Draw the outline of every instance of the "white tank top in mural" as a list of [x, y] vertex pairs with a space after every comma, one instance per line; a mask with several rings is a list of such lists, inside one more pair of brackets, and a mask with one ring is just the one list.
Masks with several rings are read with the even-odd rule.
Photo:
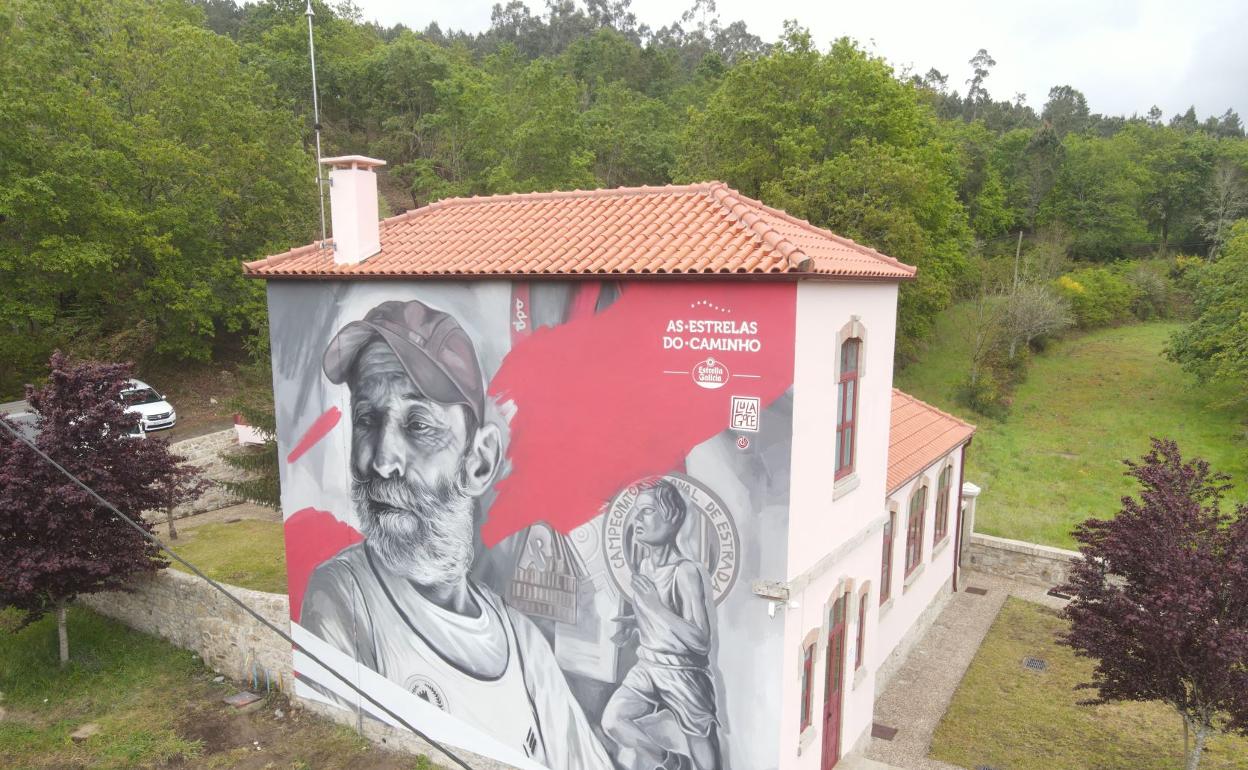
[[524, 677], [522, 652], [513, 622], [498, 596], [488, 589], [469, 582], [470, 593], [479, 611], [475, 616], [455, 613], [430, 602], [406, 580], [386, 578], [362, 546], [343, 553], [348, 558], [337, 560], [347, 566], [362, 600], [359, 610], [359, 660], [383, 676], [457, 718], [474, 725], [539, 762], [547, 763], [544, 743]]

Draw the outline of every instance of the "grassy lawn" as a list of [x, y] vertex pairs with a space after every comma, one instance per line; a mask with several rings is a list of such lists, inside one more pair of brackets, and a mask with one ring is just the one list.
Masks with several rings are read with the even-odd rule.
[[[1155, 703], [1131, 703], [1100, 706], [1077, 705], [1091, 693], [1073, 690], [1077, 684], [1091, 680], [1092, 662], [1075, 657], [1070, 650], [1055, 643], [1055, 635], [1067, 625], [1056, 613], [1042, 606], [1012, 598], [1007, 601], [964, 678], [933, 739], [932, 757], [968, 768], [984, 766], [1013, 770], [1052, 770], [1056, 768], [1094, 768], [1098, 770], [1172, 770], [1183, 766], [1183, 729], [1180, 717], [1168, 707]], [[1248, 770], [1248, 740], [1221, 736], [1209, 742], [1201, 763], [1202, 770]], [[1025, 656], [1046, 660], [1048, 669], [1040, 673], [1022, 667]]]
[[953, 393], [968, 367], [968, 307], [961, 304], [942, 316], [932, 345], [921, 360], [897, 376], [897, 387], [979, 424], [979, 431], [969, 452], [967, 479], [984, 489], [977, 508], [976, 529], [982, 533], [1073, 548], [1070, 532], [1075, 524], [1091, 516], [1108, 517], [1118, 510], [1120, 496], [1135, 490], [1123, 474], [1122, 458], [1137, 458], [1147, 450], [1149, 436], [1173, 437], [1185, 454], [1205, 457], [1215, 469], [1229, 473], [1238, 486], [1235, 498], [1248, 497], [1248, 430], [1244, 427], [1247, 411], [1219, 406], [1233, 395], [1231, 389], [1202, 386], [1159, 354], [1177, 324], [1163, 322], [1140, 324], [1071, 335], [1035, 358], [1026, 381], [1016, 390], [1011, 416], [1004, 423], [976, 415], [954, 403]]
[[[216, 768], [297, 770], [303, 768], [396, 770], [433, 767], [423, 759], [382, 751], [347, 729], [293, 709], [282, 695], [272, 694], [262, 709], [242, 715], [220, 701], [238, 690], [232, 683], [213, 683], [213, 673], [191, 654], [80, 608], [71, 608], [69, 620], [71, 664], [64, 672], [58, 667], [55, 622], [50, 616], [14, 634], [0, 626], [0, 768], [142, 768], [175, 766], [194, 770]], [[86, 722], [98, 724], [101, 731], [83, 742], [73, 742], [69, 735]]]
[[[179, 530], [179, 538], [171, 543], [174, 550], [206, 573], [211, 578], [245, 588], [275, 593], [286, 593], [287, 588], [283, 528], [280, 522], [245, 519], [231, 523], [219, 522]], [[181, 570], [181, 565], [173, 561], [172, 566]]]

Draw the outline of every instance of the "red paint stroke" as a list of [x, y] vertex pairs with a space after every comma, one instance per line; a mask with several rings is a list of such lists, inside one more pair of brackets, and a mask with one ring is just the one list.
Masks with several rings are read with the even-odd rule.
[[[529, 339], [511, 351], [490, 384], [490, 394], [501, 402], [513, 401], [517, 410], [510, 426], [510, 474], [497, 484], [497, 494], [481, 533], [487, 548], [531, 524], [544, 521], [565, 534], [596, 515], [613, 494], [638, 479], [679, 469], [691, 448], [728, 428], [733, 395], [758, 397], [765, 408], [792, 385], [796, 289], [794, 283], [640, 283], [627, 283], [619, 299], [600, 314], [572, 314], [564, 326], [537, 328]], [[664, 347], [664, 336], [717, 338], [737, 335], [668, 333], [668, 322], [691, 320], [757, 322], [756, 336], [762, 346], [757, 352], [672, 349]], [[688, 372], [709, 356], [722, 363], [735, 376], [717, 390], [699, 387], [690, 375], [664, 372]], [[731, 311], [726, 313], [696, 304], [700, 299]]]
[[297, 621], [299, 617], [303, 598], [311, 573], [320, 563], [331, 558], [346, 547], [362, 541], [364, 537], [351, 526], [340, 521], [329, 512], [309, 507], [300, 510], [291, 515], [284, 524], [289, 598], [291, 618]]
[[335, 406], [331, 408], [317, 418], [304, 434], [295, 447], [288, 455], [287, 462], [292, 464], [323, 438], [337, 425], [341, 417], [341, 411]]

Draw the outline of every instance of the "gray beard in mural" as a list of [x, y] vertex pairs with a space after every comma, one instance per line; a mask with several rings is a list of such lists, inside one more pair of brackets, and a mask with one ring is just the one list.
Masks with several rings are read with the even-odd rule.
[[[474, 502], [454, 479], [443, 479], [432, 491], [409, 477], [397, 479], [352, 480], [352, 496], [363, 533], [374, 553], [391, 572], [405, 576], [423, 586], [449, 585], [464, 580], [473, 561], [473, 526]], [[462, 458], [456, 476], [463, 471]]]

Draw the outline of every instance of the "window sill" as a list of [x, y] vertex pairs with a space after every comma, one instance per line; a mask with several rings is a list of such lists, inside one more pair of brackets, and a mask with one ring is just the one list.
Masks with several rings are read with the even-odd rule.
[[923, 572], [925, 568], [925, 563], [921, 563], [916, 566], [910, 574], [904, 578], [903, 593], [909, 590], [911, 586], [919, 577]]
[[806, 749], [810, 746], [815, 736], [816, 731], [815, 726], [812, 724], [804, 728], [801, 732], [799, 736], [797, 753], [800, 757]]
[[854, 674], [852, 688], [856, 690], [865, 679], [867, 671], [867, 667], [865, 663], [856, 669]]
[[889, 610], [891, 610], [894, 604], [895, 596], [890, 596], [887, 600], [880, 605], [878, 613], [879, 617], [883, 617]]
[[860, 480], [856, 473], [852, 473], [834, 482], [832, 499], [834, 501], [848, 494], [859, 486]]
[[947, 533], [943, 539], [933, 546], [932, 555], [933, 560], [943, 552], [949, 545], [952, 539], [949, 533]]

